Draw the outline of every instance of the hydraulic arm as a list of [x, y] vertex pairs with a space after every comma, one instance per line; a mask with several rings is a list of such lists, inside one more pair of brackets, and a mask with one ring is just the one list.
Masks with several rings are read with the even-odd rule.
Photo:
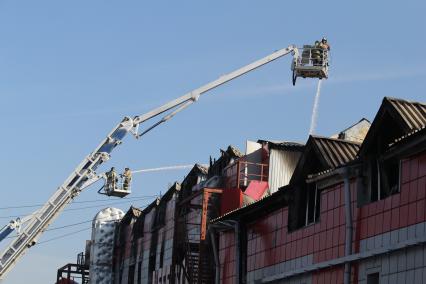
[[[99, 178], [96, 172], [97, 168], [108, 160], [112, 151], [120, 144], [128, 133], [132, 134], [137, 138], [139, 138], [157, 126], [167, 121], [179, 112], [198, 100], [201, 95], [221, 85], [288, 54], [292, 53], [294, 57], [292, 66], [298, 55], [298, 51], [296, 47], [292, 45], [277, 51], [265, 57], [228, 74], [224, 75], [217, 79], [145, 114], [132, 118], [126, 117], [116, 126], [112, 130], [90, 154], [86, 156], [83, 160], [68, 177], [45, 204], [33, 214], [27, 217], [29, 221], [21, 225], [21, 231], [11, 242], [0, 255], [0, 279], [2, 279], [9, 270], [12, 269], [17, 260], [32, 246], [37, 243], [38, 239], [52, 222], [56, 219], [65, 207], [87, 187]], [[145, 122], [164, 113], [167, 113], [161, 119], [141, 132], [139, 132], [139, 126]], [[10, 224], [0, 231], [0, 241], [12, 232], [15, 228]]]

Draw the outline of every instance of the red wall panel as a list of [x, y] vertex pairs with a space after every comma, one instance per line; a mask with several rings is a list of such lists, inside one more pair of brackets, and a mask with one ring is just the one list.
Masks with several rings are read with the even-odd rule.
[[[248, 224], [248, 248], [247, 271], [250, 272], [254, 270], [306, 255], [313, 254], [314, 263], [344, 256], [345, 230], [345, 215], [343, 185], [339, 184], [321, 191], [320, 217], [318, 223], [300, 229], [292, 232], [288, 232], [288, 208], [281, 208]], [[353, 247], [355, 252], [359, 251], [359, 242], [363, 239], [406, 226], [426, 221], [426, 152], [421, 155], [402, 161], [401, 168], [400, 192], [382, 200], [368, 204], [360, 208], [357, 205], [356, 181], [352, 180], [350, 185], [352, 200], [354, 239]], [[343, 267], [338, 267], [330, 270], [325, 270], [314, 273], [313, 278], [313, 283], [343, 283]], [[231, 262], [230, 251], [234, 255], [233, 234], [231, 232], [221, 236], [221, 250], [228, 252], [220, 254], [224, 264]], [[231, 279], [235, 272], [224, 269], [223, 279]], [[223, 243], [223, 238], [227, 238], [228, 242]]]

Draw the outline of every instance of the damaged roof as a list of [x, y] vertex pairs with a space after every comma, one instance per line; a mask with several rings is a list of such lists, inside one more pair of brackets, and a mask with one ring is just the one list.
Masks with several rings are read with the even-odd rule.
[[420, 129], [426, 126], [426, 105], [422, 103], [418, 102], [413, 102], [395, 98], [386, 97], [383, 99], [383, 103], [387, 102], [391, 105], [400, 116], [405, 123], [408, 129], [413, 130]]
[[[311, 157], [308, 157], [310, 149], [314, 149], [322, 163], [325, 170], [337, 168], [354, 160], [359, 149], [359, 143], [349, 141], [318, 136], [310, 136], [307, 143], [303, 154], [304, 158], [300, 160], [297, 167], [301, 173], [306, 164], [304, 163], [311, 163]], [[252, 214], [265, 213], [265, 214], [276, 205], [281, 207], [287, 203], [286, 189], [290, 188], [292, 184], [280, 188], [280, 190], [272, 194], [247, 205], [236, 209], [225, 214], [211, 221], [213, 223], [234, 218]]]
[[408, 134], [417, 130], [420, 130], [426, 126], [426, 104], [418, 102], [413, 102], [405, 100], [387, 97], [385, 97], [382, 102], [363, 143], [359, 152], [359, 156], [362, 156], [368, 152], [378, 141], [377, 137], [381, 137], [380, 141], [387, 145], [392, 144], [397, 137], [403, 137]]
[[[384, 124], [384, 119], [389, 121], [390, 117], [391, 124], [401, 129], [402, 133], [398, 130], [398, 135], [391, 135], [391, 140], [387, 146], [393, 147], [400, 143], [418, 138], [422, 138], [426, 132], [426, 104], [418, 102], [412, 102], [400, 99], [385, 97], [382, 102], [382, 104], [373, 121], [363, 143], [354, 142], [346, 140], [319, 136], [310, 136], [306, 144], [304, 151], [291, 179], [290, 184], [281, 188], [275, 193], [245, 206], [234, 210], [223, 215], [211, 221], [213, 224], [224, 220], [256, 216], [271, 208], [276, 207], [278, 203], [277, 198], [281, 203], [280, 207], [288, 205], [288, 198], [286, 192], [293, 190], [293, 186], [297, 181], [297, 177], [306, 178], [314, 178], [333, 174], [334, 170], [343, 166], [349, 165], [358, 161], [358, 156], [366, 144], [374, 142], [378, 136], [389, 131], [388, 124]], [[313, 163], [314, 156], [320, 163], [319, 170], [315, 173], [307, 171]], [[276, 141], [258, 140], [258, 144], [264, 142], [279, 145], [281, 141]], [[367, 119], [363, 119], [359, 122], [365, 121], [369, 123]]]
[[208, 166], [202, 165], [197, 163], [197, 164], [194, 165], [194, 169], [195, 167], [198, 171], [199, 169], [199, 172], [206, 175], [208, 172]]
[[121, 223], [128, 223], [133, 218], [138, 218], [141, 214], [143, 210], [139, 208], [135, 207], [132, 205], [126, 213], [123, 218], [122, 217]]
[[247, 216], [256, 216], [257, 218], [262, 215], [266, 215], [270, 212], [274, 210], [278, 207], [282, 207], [287, 206], [288, 202], [287, 200], [288, 198], [287, 192], [285, 190], [281, 190], [273, 193], [258, 200], [228, 212], [223, 215], [216, 218], [210, 221], [211, 224], [216, 223], [221, 221], [228, 220], [232, 219], [236, 217], [239, 218]]
[[269, 144], [271, 148], [283, 149], [290, 150], [303, 150], [303, 149], [305, 145], [301, 143], [288, 141], [268, 140], [259, 139], [257, 142], [258, 143], [267, 143]]
[[400, 143], [406, 140], [407, 139], [412, 137], [416, 135], [424, 135], [424, 132], [426, 132], [426, 126], [423, 127], [419, 129], [414, 130], [402, 136], [395, 139], [394, 142], [390, 143], [389, 146], [390, 147], [392, 147], [399, 143]]
[[311, 140], [321, 154], [323, 158], [330, 168], [336, 168], [341, 166], [355, 159], [355, 158], [360, 147], [359, 143], [349, 141], [340, 139], [336, 139], [319, 136], [311, 136], [311, 138], [307, 141]]
[[185, 177], [182, 183], [183, 183], [190, 177], [194, 175], [196, 175], [196, 176], [200, 174], [203, 175], [207, 175], [208, 173], [208, 168], [209, 167], [198, 164], [195, 164], [188, 173]]
[[240, 150], [235, 147], [231, 145], [229, 145], [227, 149], [228, 150], [222, 150], [221, 148], [221, 152], [224, 154], [230, 154], [231, 156], [240, 157], [244, 156], [244, 155]]

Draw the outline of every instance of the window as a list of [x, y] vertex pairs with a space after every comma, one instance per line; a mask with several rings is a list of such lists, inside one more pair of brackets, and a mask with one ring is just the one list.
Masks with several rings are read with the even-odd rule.
[[159, 268], [163, 268], [164, 261], [164, 257], [165, 243], [165, 230], [163, 233], [161, 246], [160, 251], [160, 261]]
[[379, 284], [380, 282], [380, 275], [377, 271], [376, 273], [368, 274], [367, 277], [367, 284]]
[[381, 164], [380, 171], [380, 198], [382, 199], [387, 197], [398, 192], [399, 192], [400, 170], [400, 161], [394, 158], [395, 159], [389, 159], [385, 161]]
[[308, 225], [316, 222], [319, 220], [320, 210], [320, 192], [316, 184], [307, 187], [307, 195], [306, 212], [306, 216], [305, 225]]
[[156, 228], [161, 227], [165, 225], [166, 215], [166, 209], [167, 203], [165, 202], [161, 202], [157, 207], [157, 209], [154, 223], [153, 224], [153, 228]]
[[142, 270], [141, 272], [142, 268], [142, 264], [141, 260], [138, 264], [138, 269], [137, 280], [137, 284], [142, 284]]
[[135, 266], [136, 265], [131, 265], [129, 268], [128, 284], [133, 284], [134, 282]]
[[372, 202], [383, 199], [389, 196], [399, 192], [400, 168], [400, 161], [395, 158], [391, 158], [384, 160], [380, 161], [379, 159], [373, 160], [370, 164], [370, 202]]

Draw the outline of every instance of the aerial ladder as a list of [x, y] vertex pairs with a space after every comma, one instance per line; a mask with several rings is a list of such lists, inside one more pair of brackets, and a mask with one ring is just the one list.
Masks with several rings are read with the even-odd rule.
[[[243, 75], [273, 61], [289, 54], [293, 55], [291, 66], [293, 73], [293, 84], [295, 84], [297, 77], [326, 79], [328, 75], [328, 56], [325, 50], [321, 65], [310, 56], [312, 47], [305, 45], [300, 56], [299, 50], [296, 46], [291, 45], [256, 61], [223, 76], [184, 95], [146, 113], [135, 117], [124, 117], [89, 155], [87, 155], [42, 207], [32, 214], [21, 219], [13, 220], [0, 231], [0, 242], [6, 238], [12, 239], [0, 255], [0, 280], [8, 273], [29, 248], [36, 244], [39, 238], [52, 222], [59, 216], [66, 206], [70, 203], [85, 189], [97, 181], [106, 178], [104, 174], [97, 174], [98, 167], [108, 161], [113, 150], [122, 143], [128, 133], [139, 139], [153, 129], [167, 121], [189, 106], [198, 101], [200, 96], [211, 90]], [[123, 197], [130, 193], [130, 189], [104, 187], [100, 192], [109, 196]], [[138, 128], [159, 115], [164, 115], [158, 121], [142, 130]], [[13, 231], [17, 231], [16, 236], [10, 236]]]

